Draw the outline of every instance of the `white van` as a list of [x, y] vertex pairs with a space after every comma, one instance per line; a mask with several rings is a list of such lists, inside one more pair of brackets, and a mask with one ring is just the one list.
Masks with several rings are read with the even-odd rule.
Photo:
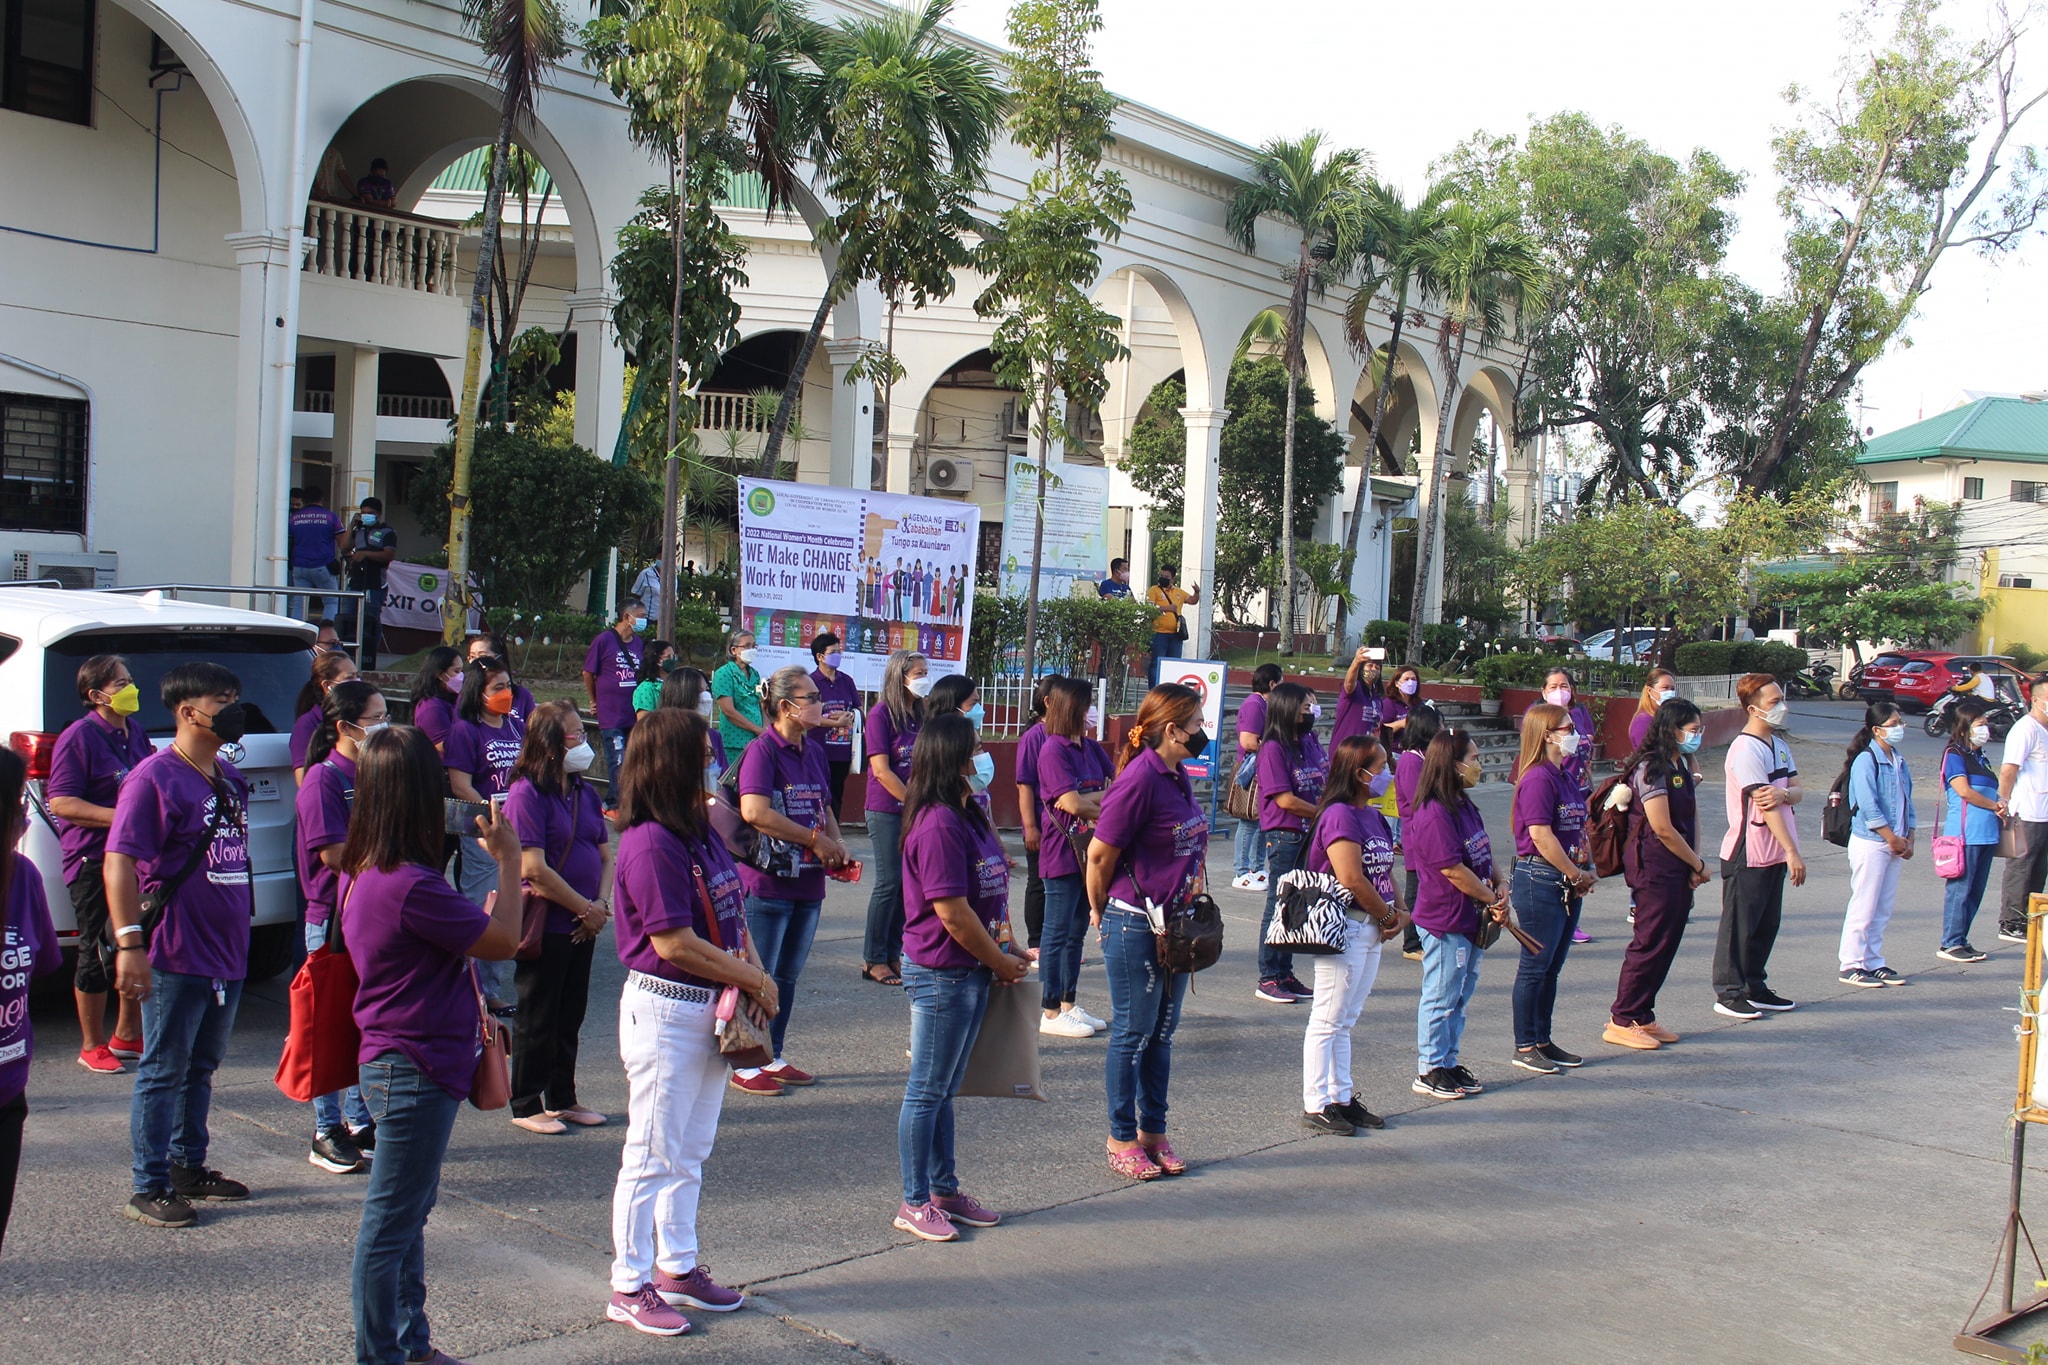
[[251, 783], [249, 858], [255, 885], [249, 979], [274, 977], [296, 961], [301, 933], [293, 845], [296, 791], [287, 750], [297, 695], [310, 676], [314, 625], [271, 614], [143, 595], [30, 587], [0, 587], [0, 732], [28, 764], [28, 824], [19, 848], [40, 868], [61, 946], [76, 949], [77, 936], [69, 894], [62, 878], [61, 849], [44, 790], [58, 733], [85, 713], [75, 681], [79, 667], [92, 655], [124, 655], [141, 694], [140, 720], [159, 749], [171, 741], [174, 726], [160, 699], [160, 682], [167, 670], [198, 659], [221, 664], [238, 675], [247, 712], [245, 739], [222, 750]]

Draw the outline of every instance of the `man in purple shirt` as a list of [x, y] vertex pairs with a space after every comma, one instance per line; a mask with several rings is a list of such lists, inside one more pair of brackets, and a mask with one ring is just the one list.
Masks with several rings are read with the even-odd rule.
[[620, 598], [616, 623], [593, 639], [582, 668], [585, 689], [597, 716], [606, 759], [607, 792], [604, 808], [615, 811], [618, 804], [617, 778], [623, 762], [627, 735], [636, 721], [631, 699], [644, 653], [643, 636], [649, 625], [644, 604], [639, 597], [630, 595]]
[[[324, 505], [326, 494], [324, 486], [314, 482], [302, 488], [303, 506], [290, 514], [288, 526], [289, 581], [291, 586], [335, 590], [340, 586], [336, 570], [343, 551], [344, 526], [340, 518]], [[324, 597], [305, 598], [295, 595], [289, 598], [288, 614], [296, 618], [317, 621], [326, 614]]]
[[817, 666], [810, 676], [818, 688], [825, 725], [813, 738], [821, 741], [827, 759], [833, 812], [836, 816], [842, 806], [846, 781], [851, 769], [853, 748], [852, 735], [861, 707], [861, 693], [854, 681], [842, 671], [844, 659], [843, 643], [836, 633], [825, 631], [814, 637], [810, 647]]
[[246, 1200], [249, 1188], [205, 1166], [212, 1078], [226, 1051], [246, 974], [253, 904], [248, 845], [248, 783], [218, 752], [244, 735], [245, 718], [236, 675], [214, 662], [191, 662], [165, 673], [160, 695], [177, 728], [172, 745], [139, 763], [125, 779], [107, 842], [105, 876], [116, 951], [116, 987], [123, 996], [142, 1002], [144, 1053], [136, 1072], [131, 1111], [134, 1193], [123, 1213], [151, 1227], [186, 1227], [197, 1222], [192, 1200]]

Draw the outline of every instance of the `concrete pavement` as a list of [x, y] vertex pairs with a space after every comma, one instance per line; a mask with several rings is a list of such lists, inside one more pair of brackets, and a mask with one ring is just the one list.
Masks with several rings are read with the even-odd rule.
[[[863, 888], [834, 888], [791, 1031], [791, 1057], [825, 1080], [779, 1101], [731, 1095], [707, 1178], [700, 1242], [711, 1270], [757, 1296], [745, 1312], [708, 1316], [681, 1342], [650, 1339], [601, 1320], [624, 1095], [608, 1003], [596, 1003], [585, 1031], [584, 1099], [621, 1122], [555, 1139], [522, 1134], [500, 1115], [462, 1114], [429, 1233], [429, 1309], [442, 1347], [487, 1362], [878, 1359], [915, 1362], [1451, 1360], [1511, 1355], [1533, 1361], [1914, 1362], [1954, 1359], [1947, 1342], [1985, 1280], [2003, 1209], [2019, 950], [2008, 944], [1976, 968], [1936, 962], [1940, 886], [1922, 853], [1906, 874], [1887, 947], [1910, 988], [1862, 992], [1834, 981], [1847, 861], [1818, 837], [1818, 801], [1839, 766], [1844, 707], [1794, 723], [1810, 798], [1800, 814], [1813, 877], [1791, 896], [1772, 978], [1802, 1009], [1745, 1025], [1713, 1015], [1707, 978], [1719, 883], [1708, 886], [1659, 1013], [1686, 1041], [1656, 1054], [1624, 1054], [1597, 1041], [1626, 937], [1622, 887], [1600, 890], [1562, 980], [1558, 1038], [1590, 1061], [1564, 1077], [1535, 1077], [1508, 1067], [1510, 954], [1493, 952], [1472, 1007], [1465, 1057], [1489, 1091], [1452, 1104], [1412, 1096], [1417, 965], [1391, 955], [1355, 1036], [1359, 1090], [1391, 1127], [1353, 1140], [1313, 1136], [1298, 1127], [1302, 1010], [1253, 1001], [1250, 952], [1259, 899], [1224, 890], [1230, 950], [1191, 992], [1176, 1053], [1172, 1133], [1197, 1169], [1181, 1180], [1129, 1187], [1102, 1163], [1102, 1041], [1045, 1040], [1048, 1103], [960, 1101], [961, 1170], [968, 1187], [1013, 1217], [954, 1245], [926, 1246], [891, 1230], [906, 1013], [901, 995], [857, 979]], [[320, 1361], [349, 1359], [348, 1263], [361, 1184], [306, 1165], [307, 1110], [281, 1099], [270, 1081], [283, 1025], [282, 981], [252, 990], [215, 1098], [213, 1162], [256, 1187], [248, 1205], [208, 1207], [200, 1229], [162, 1233], [124, 1221], [128, 1081], [79, 1070], [66, 1008], [41, 1011], [23, 1179], [0, 1272], [0, 1360]], [[1930, 822], [1939, 744], [1914, 731], [1906, 742]], [[1507, 839], [1507, 789], [1481, 789], [1496, 843]], [[594, 1000], [615, 1001], [621, 972], [603, 953]], [[1099, 967], [1084, 970], [1082, 1003], [1106, 1015]], [[1721, 826], [1717, 755], [1705, 819]], [[1995, 949], [1995, 913], [1984, 912], [1976, 938]], [[1216, 840], [1211, 872], [1228, 869], [1228, 843]]]

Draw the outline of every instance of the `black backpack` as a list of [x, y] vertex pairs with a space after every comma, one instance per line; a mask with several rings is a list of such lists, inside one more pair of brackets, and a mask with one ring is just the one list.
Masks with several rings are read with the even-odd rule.
[[1845, 766], [1831, 788], [1822, 810], [1821, 827], [1823, 838], [1829, 843], [1846, 848], [1850, 844], [1853, 810], [1848, 791], [1851, 764]]

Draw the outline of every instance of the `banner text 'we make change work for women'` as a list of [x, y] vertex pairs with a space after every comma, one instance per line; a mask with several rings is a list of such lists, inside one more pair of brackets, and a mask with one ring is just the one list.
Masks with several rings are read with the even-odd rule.
[[878, 689], [889, 653], [906, 648], [926, 655], [933, 676], [962, 672], [972, 609], [979, 514], [974, 504], [833, 487], [742, 478], [739, 482], [743, 628], [753, 632], [759, 652], [755, 668], [764, 675], [786, 665], [814, 666], [809, 644], [816, 634], [829, 630], [844, 640], [845, 669], [863, 691]]

